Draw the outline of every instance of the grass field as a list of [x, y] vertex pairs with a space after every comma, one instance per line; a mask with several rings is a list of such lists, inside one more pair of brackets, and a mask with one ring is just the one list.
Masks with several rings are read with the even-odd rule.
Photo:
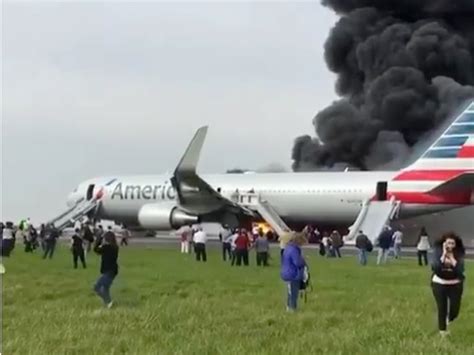
[[98, 257], [90, 256], [88, 270], [72, 269], [69, 251], [60, 249], [52, 261], [40, 259], [39, 255], [28, 255], [17, 249], [12, 258], [4, 261], [7, 271], [3, 278], [3, 354], [252, 354], [474, 354], [474, 290], [473, 286], [474, 264], [468, 263], [466, 289], [460, 319], [452, 325], [450, 338], [442, 339], [437, 335], [435, 308], [429, 285], [430, 270], [416, 266], [413, 260], [394, 261], [383, 267], [369, 266], [363, 269], [356, 264], [354, 257], [346, 257], [341, 260], [325, 259], [306, 253], [312, 272], [314, 290], [296, 314], [286, 314], [284, 305], [285, 289], [279, 278], [278, 263], [266, 269], [257, 269], [252, 256], [252, 265], [247, 268], [233, 268], [222, 262], [217, 251], [210, 253], [208, 264], [198, 264], [188, 255], [181, 255], [176, 250], [128, 248], [120, 251], [121, 272], [111, 290], [117, 308], [103, 309], [99, 300], [91, 291], [98, 272]]

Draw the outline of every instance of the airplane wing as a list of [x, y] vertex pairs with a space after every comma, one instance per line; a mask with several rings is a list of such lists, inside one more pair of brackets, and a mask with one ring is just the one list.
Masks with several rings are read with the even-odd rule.
[[474, 171], [472, 172], [462, 173], [454, 178], [443, 183], [437, 186], [433, 189], [429, 191], [429, 194], [437, 195], [444, 194], [457, 191], [470, 190], [474, 190]]
[[205, 126], [198, 129], [175, 170], [171, 180], [174, 188], [175, 188], [180, 206], [188, 212], [202, 214], [209, 213], [225, 209], [233, 213], [242, 213], [251, 216], [255, 213], [226, 198], [216, 191], [196, 173], [196, 169], [205, 138], [209, 127]]

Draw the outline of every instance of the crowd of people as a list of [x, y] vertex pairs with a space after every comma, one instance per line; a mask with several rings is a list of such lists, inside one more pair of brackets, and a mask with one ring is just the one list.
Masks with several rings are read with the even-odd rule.
[[[94, 286], [94, 290], [108, 308], [112, 307], [113, 303], [110, 294], [110, 288], [118, 272], [118, 249], [117, 237], [110, 225], [105, 232], [103, 226], [87, 221], [75, 227], [72, 235], [70, 239], [70, 248], [73, 267], [77, 270], [79, 260], [84, 270], [87, 266], [86, 259], [88, 253], [92, 250], [101, 257], [100, 276]], [[42, 250], [41, 254], [43, 259], [52, 259], [56, 249], [56, 245], [62, 233], [52, 224], [42, 224], [39, 228], [39, 233], [28, 218], [21, 221], [16, 225], [12, 222], [0, 223], [0, 232], [2, 237], [1, 246], [1, 253], [2, 257], [11, 257], [18, 240], [22, 240], [24, 245], [24, 252], [29, 253], [33, 253], [38, 249]], [[120, 246], [128, 245], [128, 240], [131, 235], [130, 231], [124, 227], [121, 232], [121, 237]]]
[[[416, 247], [418, 265], [425, 266], [429, 264], [428, 255], [433, 247], [431, 262], [432, 269], [431, 288], [438, 310], [438, 327], [442, 335], [447, 334], [447, 326], [459, 316], [464, 284], [464, 263], [465, 251], [462, 239], [453, 233], [447, 233], [433, 243], [424, 226], [419, 233]], [[297, 309], [298, 295], [309, 287], [309, 269], [301, 247], [314, 237], [319, 239], [319, 253], [322, 257], [342, 258], [341, 249], [344, 245], [344, 239], [338, 231], [320, 233], [315, 227], [307, 226], [301, 233], [291, 232], [279, 237], [280, 247], [280, 275], [287, 288], [286, 310], [293, 312]], [[116, 235], [110, 225], [106, 230], [100, 225], [86, 221], [75, 228], [70, 240], [70, 247], [73, 267], [77, 269], [80, 261], [83, 268], [87, 268], [87, 255], [92, 250], [101, 257], [100, 274], [93, 288], [106, 307], [111, 308], [113, 303], [110, 293], [110, 288], [118, 273], [118, 260], [119, 248]], [[270, 241], [273, 237], [271, 231], [264, 233], [263, 228], [255, 227], [249, 231], [244, 228], [231, 229], [225, 224], [219, 234], [222, 247], [222, 260], [233, 266], [249, 265], [249, 251], [255, 250], [255, 265], [265, 267], [270, 264]], [[25, 253], [33, 253], [39, 248], [43, 259], [52, 259], [61, 233], [53, 224], [40, 225], [38, 233], [28, 218], [15, 225], [11, 222], [0, 223], [0, 230], [2, 238], [2, 257], [10, 257], [18, 239], [23, 241]], [[401, 230], [386, 226], [374, 243], [360, 229], [355, 240], [358, 261], [363, 266], [367, 265], [369, 253], [378, 247], [376, 265], [384, 265], [392, 254], [395, 259], [401, 258], [403, 235]], [[207, 249], [208, 237], [206, 231], [200, 226], [185, 226], [179, 231], [182, 253], [194, 253], [197, 262], [207, 262]], [[128, 229], [123, 228], [120, 246], [127, 245], [131, 234]]]
[[[403, 238], [403, 233], [400, 228], [394, 229], [386, 225], [376, 241], [376, 246], [378, 247], [377, 260], [377, 265], [385, 264], [391, 255], [396, 259], [400, 259], [402, 250]], [[425, 227], [421, 227], [416, 244], [418, 266], [426, 266], [429, 264], [428, 259], [428, 254], [431, 249], [430, 238]], [[359, 263], [362, 265], [367, 265], [367, 255], [372, 251], [374, 247], [372, 243], [362, 230], [360, 230], [356, 238], [355, 245], [358, 250]]]
[[[460, 309], [465, 279], [464, 268], [465, 249], [462, 239], [450, 231], [434, 242], [431, 264], [432, 271], [431, 284], [432, 292], [438, 309], [438, 327], [440, 334], [445, 337], [448, 333], [447, 326], [458, 317]], [[297, 293], [304, 287], [306, 262], [302, 256], [300, 246], [305, 243], [295, 236], [284, 250], [281, 271], [281, 277], [287, 283], [288, 291], [287, 309], [295, 311], [298, 299]], [[397, 259], [401, 258], [401, 249], [403, 241], [403, 232], [399, 229], [393, 229], [389, 226], [386, 226], [375, 242], [378, 248], [377, 265], [385, 264], [391, 253]], [[431, 249], [430, 237], [425, 227], [422, 227], [419, 233], [416, 246], [417, 252], [418, 266], [428, 266], [428, 254]], [[361, 229], [356, 238], [355, 244], [358, 251], [358, 260], [361, 265], [367, 265], [367, 255], [373, 250], [374, 245]], [[330, 239], [336, 237], [336, 245], [339, 245], [339, 238], [334, 232], [331, 236], [323, 236], [321, 249], [325, 250], [335, 242]], [[335, 250], [334, 254], [339, 255]]]
[[[431, 259], [432, 271], [431, 287], [438, 311], [438, 325], [441, 336], [447, 334], [447, 325], [458, 317], [463, 293], [464, 275], [464, 261], [465, 251], [462, 239], [453, 233], [447, 233], [435, 242]], [[338, 230], [330, 233], [323, 232], [321, 236], [316, 228], [308, 226], [300, 233], [289, 233], [280, 237], [281, 258], [280, 265], [280, 275], [287, 287], [287, 296], [286, 307], [289, 312], [296, 312], [299, 295], [306, 290], [309, 284], [309, 269], [301, 248], [311, 238], [320, 236], [320, 243], [319, 254], [324, 257], [341, 258], [341, 249], [344, 245], [344, 241]], [[267, 266], [270, 253], [269, 238], [258, 228], [249, 233], [245, 228], [231, 230], [225, 225], [219, 236], [222, 246], [222, 257], [224, 261], [230, 260], [231, 265], [248, 265], [249, 249], [255, 249], [256, 261], [257, 265]], [[376, 246], [377, 250], [376, 265], [384, 265], [392, 255], [394, 259], [400, 259], [402, 255], [403, 233], [400, 228], [393, 228], [386, 226], [376, 240], [374, 245], [363, 231], [359, 231], [354, 244], [358, 250], [358, 262], [364, 266], [368, 264], [368, 255]], [[206, 233], [199, 227], [195, 230], [188, 226], [181, 234], [182, 242], [194, 241], [196, 256], [197, 261], [201, 260], [200, 253], [204, 250], [207, 239]], [[431, 249], [431, 241], [425, 227], [420, 230], [416, 244], [418, 262], [419, 266], [428, 265], [428, 254]], [[182, 252], [189, 252], [189, 248], [182, 248]], [[204, 256], [203, 261], [207, 260]]]
[[[244, 228], [237, 228], [231, 229], [228, 225], [224, 225], [219, 234], [219, 239], [222, 245], [222, 257], [223, 261], [228, 261], [233, 266], [249, 266], [249, 252], [254, 249], [256, 254], [256, 265], [261, 266], [268, 266], [270, 258], [270, 245], [269, 241], [270, 235], [264, 233], [262, 228], [254, 227], [251, 232]], [[207, 262], [206, 246], [208, 239], [207, 234], [201, 226], [194, 227], [192, 226], [185, 226], [178, 231], [181, 243], [181, 253], [188, 254], [194, 252], [197, 261]]]

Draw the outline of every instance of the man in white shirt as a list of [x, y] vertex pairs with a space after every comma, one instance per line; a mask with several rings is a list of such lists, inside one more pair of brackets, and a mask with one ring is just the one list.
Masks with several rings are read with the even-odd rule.
[[234, 265], [236, 262], [236, 239], [238, 238], [239, 234], [239, 230], [237, 229], [235, 229], [233, 234], [230, 236], [231, 252], [231, 266], [235, 266]]
[[253, 240], [256, 240], [257, 239], [259, 235], [259, 231], [260, 227], [259, 228], [258, 224], [254, 224], [252, 228], [252, 234]]
[[221, 230], [219, 234], [219, 237], [222, 243], [222, 247], [223, 259], [225, 261], [227, 260], [227, 256], [231, 259], [231, 254], [232, 256], [231, 249], [231, 241], [230, 237], [232, 236], [232, 232], [228, 225], [224, 225]]
[[401, 257], [401, 247], [403, 240], [403, 233], [399, 230], [397, 229], [394, 233], [392, 237], [393, 238], [394, 250], [394, 255], [396, 259], [402, 258]]
[[206, 232], [203, 231], [202, 227], [199, 227], [197, 232], [195, 233], [193, 238], [194, 240], [194, 245], [196, 256], [196, 260], [206, 262], [207, 260], [206, 248], [207, 236]]

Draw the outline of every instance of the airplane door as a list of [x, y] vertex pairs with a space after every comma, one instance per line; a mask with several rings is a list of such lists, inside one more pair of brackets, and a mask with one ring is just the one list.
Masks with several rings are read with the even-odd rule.
[[88, 186], [86, 197], [87, 200], [91, 200], [93, 197], [94, 190], [95, 186], [96, 185], [92, 184]]
[[387, 199], [387, 195], [388, 183], [385, 181], [381, 182], [377, 182], [376, 192], [377, 200], [380, 201], [386, 201]]

